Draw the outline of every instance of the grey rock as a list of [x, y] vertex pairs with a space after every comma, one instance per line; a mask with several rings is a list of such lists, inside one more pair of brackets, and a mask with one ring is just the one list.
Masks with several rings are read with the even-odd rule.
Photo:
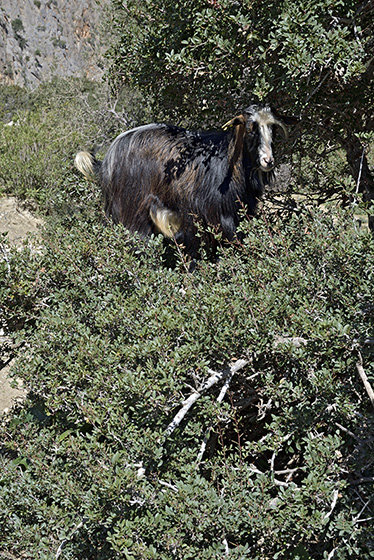
[[104, 12], [108, 0], [103, 0], [100, 6], [96, 0], [1, 0], [0, 11], [0, 83], [34, 87], [43, 81], [47, 81], [56, 76], [68, 77], [73, 75], [93, 79], [99, 79], [103, 72], [102, 58], [105, 51]]

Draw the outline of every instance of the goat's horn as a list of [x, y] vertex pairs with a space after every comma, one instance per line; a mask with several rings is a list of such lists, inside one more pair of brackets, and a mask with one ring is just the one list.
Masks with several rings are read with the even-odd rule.
[[274, 124], [279, 126], [282, 130], [284, 134], [286, 141], [288, 138], [288, 133], [286, 125], [282, 122], [280, 120], [276, 119], [274, 122]]
[[244, 115], [240, 115], [235, 117], [226, 123], [222, 126], [223, 130], [227, 130], [230, 127], [242, 125], [245, 125], [247, 120], [245, 116]]

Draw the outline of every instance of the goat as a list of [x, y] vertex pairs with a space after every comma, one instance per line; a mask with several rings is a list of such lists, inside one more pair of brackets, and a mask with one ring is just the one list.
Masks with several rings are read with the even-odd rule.
[[271, 181], [273, 176], [274, 160], [272, 149], [272, 130], [274, 125], [279, 125], [287, 136], [284, 118], [276, 116], [268, 106], [252, 105], [241, 114], [228, 122], [220, 131], [191, 131], [175, 126], [164, 124], [150, 124], [138, 127], [120, 134], [110, 146], [102, 162], [97, 161], [89, 152], [79, 152], [75, 159], [76, 168], [89, 179], [97, 179], [101, 184], [105, 206], [105, 213], [116, 223], [121, 223], [130, 231], [144, 237], [160, 232], [167, 237], [175, 237], [176, 241], [184, 245], [190, 254], [196, 254], [199, 245], [196, 222], [215, 227], [226, 239], [232, 240], [235, 236], [244, 206], [249, 216], [253, 216], [265, 185]]

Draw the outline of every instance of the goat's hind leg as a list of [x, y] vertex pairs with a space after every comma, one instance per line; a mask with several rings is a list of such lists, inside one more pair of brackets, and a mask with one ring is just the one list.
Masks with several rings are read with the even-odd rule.
[[173, 238], [177, 234], [181, 227], [182, 222], [180, 217], [176, 211], [172, 210], [164, 205], [159, 199], [159, 198], [153, 195], [152, 200], [149, 211], [150, 217], [154, 224], [157, 230], [162, 233], [165, 237], [169, 238]]

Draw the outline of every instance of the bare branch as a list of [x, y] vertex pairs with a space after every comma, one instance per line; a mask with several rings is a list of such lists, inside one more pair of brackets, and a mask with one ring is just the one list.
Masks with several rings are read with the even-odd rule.
[[[212, 426], [209, 426], [206, 431], [204, 437], [197, 459], [197, 463], [199, 464], [205, 452], [207, 443], [209, 439], [211, 430], [212, 430]], [[230, 373], [225, 382], [223, 386], [217, 399], [217, 403], [221, 403], [227, 391], [233, 375], [234, 374]]]
[[335, 425], [340, 429], [349, 435], [357, 441], [360, 442], [361, 440], [352, 432], [337, 422], [335, 422]]
[[284, 475], [286, 474], [291, 475], [301, 469], [299, 468], [301, 467], [297, 467], [292, 469], [276, 470], [275, 469], [274, 474], [279, 475]]
[[161, 485], [171, 489], [172, 490], [177, 493], [179, 492], [179, 489], [174, 485], [165, 481], [159, 480], [158, 479], [158, 483]]
[[[289, 487], [290, 483], [281, 481], [277, 479], [273, 478], [273, 483], [274, 481], [275, 486]], [[263, 475], [266, 474], [258, 469], [253, 465], [250, 465], [250, 467], [251, 471], [257, 474]]]
[[330, 517], [333, 512], [333, 511], [335, 508], [339, 494], [339, 490], [335, 490], [333, 494], [333, 499], [330, 510], [324, 517], [324, 519], [326, 519]]
[[0, 244], [0, 248], [2, 253], [3, 253], [5, 262], [7, 263], [8, 273], [9, 275], [11, 272], [10, 262], [9, 259], [8, 254], [5, 248], [2, 244]]
[[365, 147], [363, 147], [362, 153], [360, 161], [360, 167], [358, 176], [357, 180], [356, 189], [355, 193], [358, 194], [360, 185], [362, 172], [363, 164], [365, 153]]
[[374, 482], [374, 477], [362, 477], [358, 479], [350, 482], [351, 485], [356, 485], [366, 483], [370, 483]]
[[[205, 452], [206, 448], [210, 435], [213, 426], [211, 424], [206, 430], [203, 441], [199, 453], [197, 457], [197, 466], [200, 462]], [[231, 381], [233, 374], [231, 374], [226, 380], [217, 399], [217, 402], [222, 402]], [[248, 378], [249, 380], [255, 378], [259, 373], [255, 373]], [[252, 402], [257, 399], [252, 398], [245, 400], [247, 405], [247, 401]], [[239, 403], [236, 403], [236, 408], [239, 408]], [[241, 405], [244, 402], [244, 401], [241, 401]]]
[[331, 560], [335, 554], [335, 553], [337, 549], [337, 547], [335, 547], [330, 553], [327, 560]]
[[370, 384], [366, 374], [363, 367], [363, 362], [362, 357], [360, 351], [359, 353], [359, 360], [356, 365], [357, 369], [357, 370], [364, 385], [371, 402], [374, 407], [374, 392]]
[[325, 75], [319, 82], [316, 87], [308, 96], [305, 102], [304, 106], [306, 106], [314, 95], [321, 87], [326, 80], [330, 75], [331, 74], [331, 70], [329, 70]]
[[364, 505], [361, 510], [355, 518], [353, 519], [354, 523], [360, 522], [359, 521], [362, 514], [365, 510], [366, 508], [369, 504], [371, 500], [369, 499]]
[[183, 404], [183, 406], [166, 429], [165, 432], [165, 436], [169, 436], [179, 425], [187, 413], [201, 395], [217, 383], [222, 380], [233, 375], [248, 364], [248, 360], [238, 360], [230, 367], [220, 372], [215, 372], [209, 369], [208, 371], [211, 375], [199, 388], [196, 392], [192, 393]]
[[58, 560], [58, 559], [62, 553], [62, 551], [67, 542], [72, 539], [72, 538], [77, 531], [82, 527], [83, 527], [87, 520], [88, 519], [84, 517], [74, 528], [71, 533], [69, 537], [63, 540], [58, 549], [56, 553], [55, 559]]
[[272, 399], [269, 399], [267, 403], [265, 405], [261, 399], [261, 401], [258, 408], [259, 408], [258, 416], [258, 420], [263, 420], [265, 417], [269, 409], [270, 410], [272, 407]]

